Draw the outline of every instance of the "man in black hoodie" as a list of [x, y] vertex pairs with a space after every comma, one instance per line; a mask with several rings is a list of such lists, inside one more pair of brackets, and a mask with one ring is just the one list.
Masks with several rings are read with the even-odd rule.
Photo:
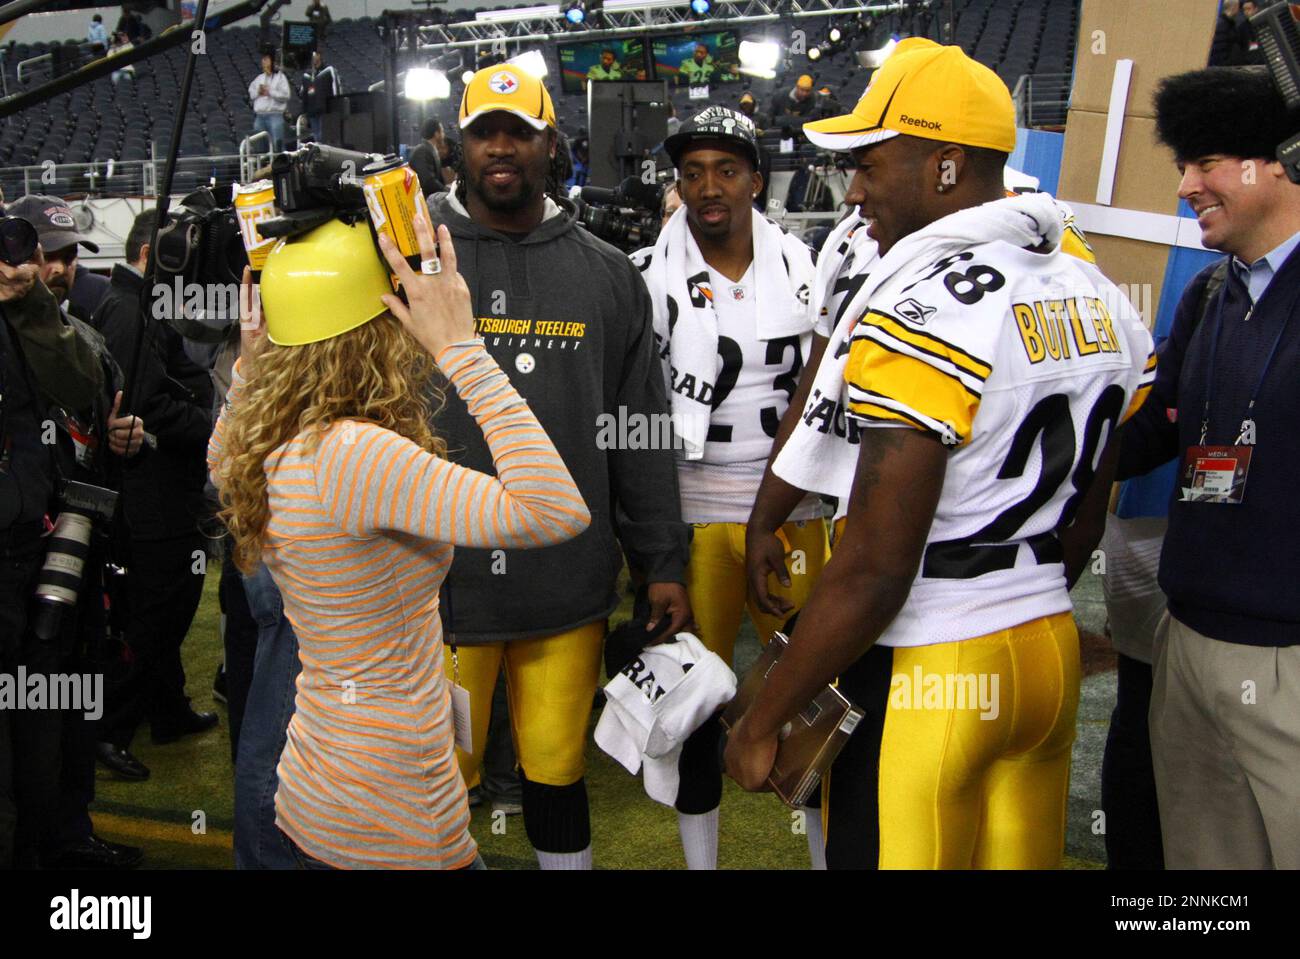
[[[457, 754], [468, 783], [473, 786], [486, 734], [493, 685], [503, 664], [508, 680], [511, 721], [522, 773], [525, 827], [543, 868], [580, 869], [591, 866], [590, 823], [584, 780], [584, 747], [607, 618], [619, 603], [616, 582], [625, 553], [634, 576], [646, 586], [651, 630], [673, 634], [691, 620], [683, 577], [690, 533], [682, 522], [671, 441], [655, 444], [653, 426], [668, 422], [663, 375], [654, 348], [650, 297], [636, 269], [622, 253], [579, 228], [568, 208], [545, 195], [558, 145], [554, 109], [542, 82], [507, 64], [481, 70], [467, 86], [459, 115], [465, 155], [457, 192], [433, 198], [432, 219], [449, 225], [474, 302], [479, 335], [546, 428], [579, 486], [593, 518], [588, 532], [561, 546], [517, 552], [458, 549], [441, 599], [449, 647], [447, 673], [471, 694], [474, 753]], [[489, 451], [460, 400], [451, 391], [435, 426], [461, 464], [490, 473]]]

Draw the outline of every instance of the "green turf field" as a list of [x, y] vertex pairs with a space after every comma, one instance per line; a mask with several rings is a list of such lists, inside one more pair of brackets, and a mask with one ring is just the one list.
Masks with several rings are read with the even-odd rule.
[[[98, 835], [145, 848], [145, 868], [232, 868], [233, 781], [226, 713], [211, 697], [211, 685], [221, 654], [218, 626], [217, 585], [220, 570], [215, 563], [208, 570], [202, 603], [183, 649], [189, 692], [198, 710], [216, 710], [222, 718], [219, 729], [166, 746], [152, 746], [146, 728], [137, 737], [132, 751], [153, 771], [151, 779], [141, 783], [119, 781], [100, 768], [93, 814]], [[589, 736], [587, 783], [591, 805], [595, 867], [606, 869], [678, 869], [684, 866], [674, 810], [646, 798], [639, 781], [600, 751]], [[802, 869], [808, 866], [807, 844], [794, 814], [769, 794], [747, 794], [725, 779], [719, 855], [720, 868]], [[1101, 668], [1085, 679], [1072, 777], [1066, 867], [1098, 869], [1104, 860], [1101, 837], [1092, 834], [1093, 811], [1098, 807], [1100, 758], [1113, 697], [1114, 673]], [[484, 805], [474, 810], [472, 831], [490, 868], [536, 869], [536, 862], [519, 816], [495, 818]], [[1100, 633], [1100, 591], [1095, 580], [1086, 576], [1074, 595], [1080, 623], [1086, 632]], [[759, 652], [752, 628], [747, 621], [737, 648], [737, 672], [741, 674]], [[615, 621], [628, 617], [630, 603], [614, 617]]]

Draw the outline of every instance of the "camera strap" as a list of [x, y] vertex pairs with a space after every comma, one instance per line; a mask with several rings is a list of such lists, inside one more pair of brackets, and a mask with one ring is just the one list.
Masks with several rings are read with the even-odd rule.
[[450, 690], [454, 733], [456, 746], [466, 753], [473, 753], [471, 693], [460, 683], [458, 649], [453, 628], [452, 604], [450, 582], [450, 566], [441, 586], [439, 602], [443, 623], [445, 645], [449, 648], [451, 665]]

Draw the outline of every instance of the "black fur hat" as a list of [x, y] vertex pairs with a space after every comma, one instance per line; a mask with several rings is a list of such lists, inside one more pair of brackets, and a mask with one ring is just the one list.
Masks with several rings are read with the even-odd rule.
[[1154, 98], [1158, 138], [1183, 162], [1217, 154], [1241, 158], [1266, 158], [1273, 160], [1279, 145], [1300, 131], [1300, 112], [1288, 110], [1265, 67], [1215, 67], [1167, 77], [1161, 81]]

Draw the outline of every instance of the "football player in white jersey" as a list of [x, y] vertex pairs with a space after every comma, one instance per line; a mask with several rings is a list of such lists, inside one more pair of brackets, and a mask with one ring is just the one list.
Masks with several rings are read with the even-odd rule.
[[[848, 336], [832, 335], [813, 385], [860, 431], [844, 534], [802, 613], [790, 646], [760, 696], [728, 736], [726, 769], [744, 788], [761, 789], [771, 770], [782, 726], [796, 717], [823, 684], [832, 680], [867, 713], [826, 779], [823, 794], [828, 866], [900, 868], [1045, 868], [1058, 866], [1063, 848], [1070, 754], [1079, 692], [1078, 642], [1068, 590], [1100, 534], [1120, 425], [1142, 404], [1155, 374], [1151, 339], [1134, 308], [1096, 268], [1062, 251], [1060, 211], [1045, 194], [1005, 198], [1001, 174], [1015, 142], [1014, 108], [1004, 83], [957, 48], [908, 38], [877, 72], [853, 113], [804, 126], [814, 143], [854, 153], [863, 195], [861, 210], [881, 257], [842, 308], [858, 318]], [[815, 488], [845, 445], [800, 441], [797, 429], [776, 459], [775, 472], [796, 487]]]
[[[745, 528], [779, 425], [806, 365], [813, 327], [808, 298], [815, 270], [808, 247], [754, 210], [753, 202], [763, 185], [753, 121], [730, 108], [709, 105], [664, 142], [678, 172], [677, 187], [684, 205], [668, 220], [655, 246], [632, 255], [646, 280], [654, 306], [656, 342], [665, 363], [674, 422], [682, 446], [677, 459], [684, 520], [694, 525], [686, 582], [701, 641], [731, 665], [738, 631], [747, 608], [762, 642], [783, 624], [784, 617], [759, 610], [747, 597], [744, 558]], [[722, 773], [718, 745], [720, 727], [714, 717], [685, 743], [680, 765], [681, 783], [676, 804], [688, 868], [716, 869]], [[791, 610], [803, 605], [827, 559], [828, 547], [822, 502], [810, 493], [793, 506], [779, 530], [781, 561], [791, 572], [774, 591]], [[819, 815], [814, 815], [810, 848], [821, 854]]]

